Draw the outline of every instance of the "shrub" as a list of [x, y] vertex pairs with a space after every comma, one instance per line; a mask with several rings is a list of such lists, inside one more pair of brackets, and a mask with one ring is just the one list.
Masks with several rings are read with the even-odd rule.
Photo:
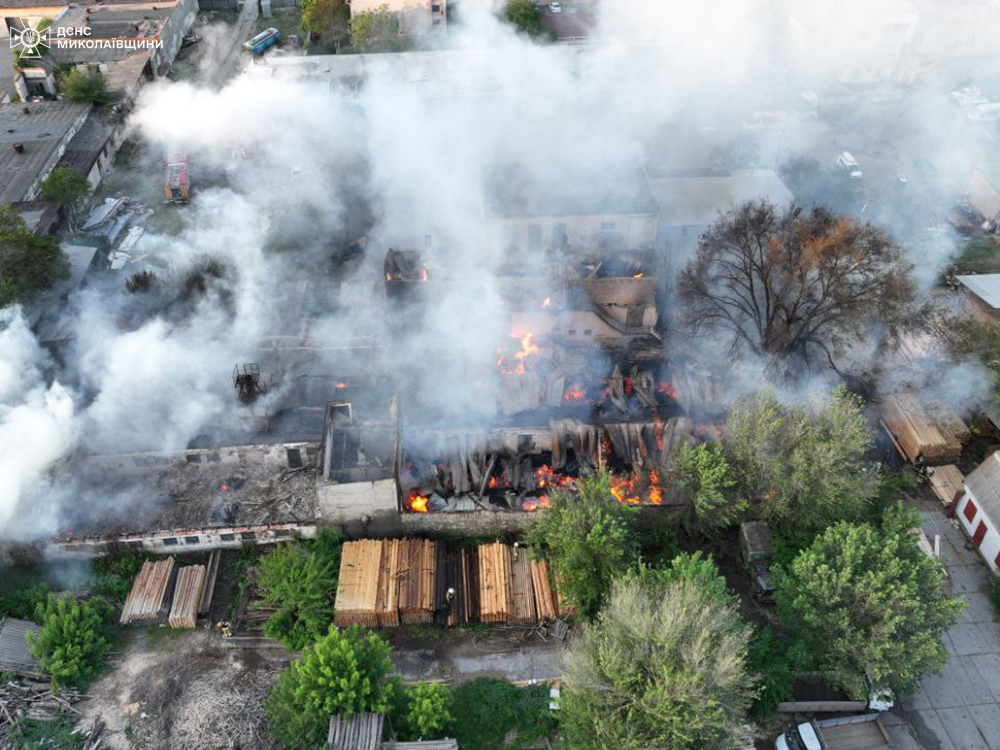
[[0, 597], [0, 617], [8, 617], [25, 620], [31, 620], [35, 618], [38, 606], [45, 603], [50, 592], [49, 587], [43, 583], [37, 583], [31, 586], [21, 588]]
[[70, 597], [57, 598], [54, 594], [49, 594], [45, 603], [37, 606], [36, 619], [43, 627], [37, 635], [29, 633], [27, 638], [35, 657], [41, 660], [43, 671], [51, 677], [53, 689], [57, 690], [64, 686], [83, 686], [90, 680], [101, 665], [110, 646], [110, 620], [113, 609], [101, 599], [92, 599], [79, 603]]
[[452, 715], [451, 711], [452, 695], [451, 691], [446, 685], [439, 683], [421, 683], [414, 686], [407, 686], [397, 691], [390, 716], [391, 724], [397, 740], [404, 741], [439, 739], [446, 736], [452, 723]]
[[333, 605], [337, 582], [334, 564], [339, 564], [339, 535], [335, 541], [326, 536], [312, 546], [296, 543], [288, 543], [280, 545], [261, 558], [258, 566], [257, 583], [259, 592], [268, 605], [277, 607], [277, 612], [265, 623], [264, 631], [267, 636], [280, 640], [291, 649], [298, 650], [314, 641], [326, 631], [333, 618]]
[[96, 593], [113, 601], [123, 601], [127, 596], [135, 577], [139, 572], [144, 562], [148, 559], [148, 555], [127, 552], [95, 558], [92, 563], [92, 568], [96, 577], [93, 588]]
[[272, 735], [280, 743], [288, 747], [320, 747], [326, 739], [330, 717], [336, 714], [346, 718], [356, 713], [371, 712], [381, 713], [388, 712], [399, 679], [389, 677], [393, 667], [389, 655], [392, 648], [376, 634], [354, 627], [339, 631], [332, 627], [329, 631], [279, 675], [278, 683], [267, 699], [266, 708]]
[[796, 642], [792, 644], [776, 635], [771, 628], [764, 626], [756, 626], [749, 648], [747, 662], [748, 671], [759, 676], [760, 680], [759, 691], [750, 709], [750, 718], [757, 719], [766, 717], [776, 709], [778, 703], [790, 699], [798, 668], [805, 660], [801, 644]]
[[[547, 687], [543, 685], [518, 688], [505, 681], [491, 678], [479, 678], [456, 688], [453, 693], [452, 712], [457, 719], [454, 729], [454, 737], [462, 750], [500, 750], [507, 747], [520, 747], [549, 733], [555, 726], [548, 707], [549, 697]], [[511, 733], [517, 738], [512, 746], [505, 742], [505, 737]]]

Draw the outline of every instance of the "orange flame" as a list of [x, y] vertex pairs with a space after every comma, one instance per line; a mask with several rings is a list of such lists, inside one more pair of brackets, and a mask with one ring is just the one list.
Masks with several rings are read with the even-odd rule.
[[420, 513], [428, 513], [428, 497], [420, 495], [415, 489], [411, 489], [408, 498], [408, 506], [410, 511]]
[[585, 392], [581, 389], [573, 386], [571, 386], [565, 390], [563, 398], [564, 402], [574, 402], [583, 400], [585, 396]]
[[514, 370], [504, 369], [504, 365], [505, 359], [503, 350], [498, 350], [498, 358], [497, 363], [503, 373], [509, 375], [523, 375], [526, 371], [525, 363], [528, 357], [536, 353], [540, 350], [538, 346], [531, 343], [532, 338], [534, 334], [529, 333], [519, 340], [520, 346], [520, 350], [514, 354], [514, 358], [519, 362]]
[[345, 389], [347, 388], [347, 384], [343, 382], [338, 382], [335, 387], [339, 390], [341, 389]]
[[561, 488], [562, 487], [574, 487], [574, 479], [557, 473], [548, 465], [544, 465], [534, 471], [534, 476], [536, 487], [542, 489], [549, 487]]
[[543, 495], [536, 498], [528, 498], [524, 500], [521, 507], [523, 511], [533, 512], [542, 508], [548, 508], [550, 505], [549, 500], [547, 495]]
[[670, 382], [665, 382], [657, 385], [656, 390], [660, 393], [664, 394], [675, 400], [678, 400], [678, 395], [675, 386]]
[[634, 280], [635, 279], [640, 279], [644, 277], [644, 273], [640, 272], [633, 275]]
[[426, 268], [422, 267], [420, 270], [420, 281], [425, 283], [428, 279], [428, 273]]
[[542, 307], [545, 308], [550, 308], [552, 303], [550, 297], [546, 297], [544, 301], [542, 303]]
[[391, 281], [392, 279], [392, 274], [387, 272], [385, 275], [386, 281]]

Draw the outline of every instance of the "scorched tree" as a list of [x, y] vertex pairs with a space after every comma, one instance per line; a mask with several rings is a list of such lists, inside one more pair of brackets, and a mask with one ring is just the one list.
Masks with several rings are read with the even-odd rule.
[[696, 254], [679, 275], [678, 290], [684, 306], [683, 321], [692, 332], [724, 336], [730, 354], [735, 358], [748, 352], [764, 357], [770, 364], [794, 369], [822, 362], [837, 370], [837, 360], [854, 343], [876, 330], [890, 338], [911, 316], [915, 294], [910, 265], [904, 260], [901, 248], [881, 229], [846, 216], [839, 216], [819, 207], [807, 211], [793, 204], [786, 212], [767, 201], [751, 201], [729, 211], [702, 237]]

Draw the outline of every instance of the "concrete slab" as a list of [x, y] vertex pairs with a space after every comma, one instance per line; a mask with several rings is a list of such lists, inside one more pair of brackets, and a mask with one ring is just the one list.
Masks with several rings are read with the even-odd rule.
[[966, 565], [964, 566], [953, 566], [948, 569], [951, 588], [954, 592], [963, 594], [970, 593], [981, 592], [984, 584], [983, 573], [980, 568]]
[[[953, 653], [960, 656], [966, 655], [988, 653], [991, 649], [987, 637], [979, 628], [981, 624], [971, 623], [958, 623], [949, 630], [948, 634], [954, 649]], [[1000, 646], [1000, 641], [996, 641], [993, 648]]]
[[1000, 702], [1000, 654], [994, 653], [976, 656], [971, 660], [983, 681], [989, 690], [995, 702]]
[[893, 750], [924, 750], [923, 746], [911, 735], [905, 725], [887, 726], [887, 730], [893, 742]]
[[[924, 678], [922, 685], [932, 706], [936, 709], [961, 707], [965, 704], [954, 683], [948, 676], [944, 675], [939, 676], [935, 675]], [[957, 657], [953, 657], [946, 666], [946, 670], [954, 671], [962, 669], [957, 665]]]
[[995, 750], [1000, 747], [1000, 706], [993, 704], [989, 705], [971, 707], [969, 711], [976, 725], [988, 746]]
[[984, 655], [953, 657], [945, 667], [945, 673], [952, 683], [964, 706], [975, 706], [995, 702], [992, 691], [981, 675], [976, 663]]
[[993, 622], [996, 616], [996, 610], [990, 597], [985, 594], [977, 592], [970, 592], [963, 596], [966, 606], [963, 612], [961, 621], [966, 622]]
[[931, 709], [932, 705], [925, 691], [921, 685], [918, 685], [916, 689], [912, 695], [901, 697], [901, 704], [904, 710], [909, 711], [917, 711]]
[[922, 710], [914, 712], [909, 716], [911, 725], [917, 738], [924, 747], [936, 750], [965, 750], [962, 748], [957, 748], [952, 742], [943, 724], [936, 711], [932, 710]]
[[986, 741], [972, 717], [969, 709], [961, 708], [950, 708], [937, 711], [938, 716], [951, 742], [962, 750], [996, 750], [996, 746], [991, 747]]

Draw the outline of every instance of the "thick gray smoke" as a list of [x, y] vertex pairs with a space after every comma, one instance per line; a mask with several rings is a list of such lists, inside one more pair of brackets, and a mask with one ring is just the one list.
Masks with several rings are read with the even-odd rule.
[[[205, 258], [215, 259], [226, 271], [189, 298], [126, 295], [120, 279], [76, 293], [67, 309], [75, 340], [61, 374], [48, 362], [17, 309], [3, 311], [0, 326], [0, 527], [5, 537], [53, 532], [58, 527], [60, 491], [52, 489], [47, 470], [73, 452], [119, 452], [182, 449], [199, 435], [224, 434], [238, 423], [230, 373], [235, 363], [250, 362], [269, 336], [303, 337], [339, 352], [315, 363], [316, 374], [372, 365], [338, 345], [367, 337], [381, 337], [392, 322], [395, 331], [374, 362], [381, 379], [405, 378], [427, 419], [486, 426], [495, 413], [496, 352], [512, 330], [500, 302], [497, 271], [507, 261], [502, 238], [484, 219], [484, 186], [513, 164], [532, 180], [578, 190], [615, 165], [653, 161], [682, 165], [693, 149], [707, 151], [733, 140], [752, 111], [784, 108], [852, 55], [889, 2], [810, 2], [819, 22], [788, 32], [793, 3], [747, 0], [702, 3], [641, 0], [603, 3], [595, 42], [582, 45], [540, 45], [525, 39], [468, 0], [462, 3], [463, 29], [449, 29], [450, 56], [406, 68], [369, 58], [363, 90], [343, 92], [323, 80], [305, 80], [292, 68], [253, 66], [219, 91], [186, 83], [154, 83], [145, 89], [129, 124], [150, 155], [149, 165], [168, 152], [189, 154], [197, 199], [176, 213], [184, 228], [172, 235], [148, 232], [136, 249], [163, 262], [161, 285], [177, 290]], [[395, 320], [382, 295], [383, 257], [387, 248], [420, 250], [430, 275], [425, 303], [410, 321]], [[761, 158], [773, 169], [797, 148], [831, 136], [829, 130], [809, 123], [772, 141]], [[941, 113], [930, 103], [906, 127], [922, 134], [937, 134]], [[293, 302], [304, 279], [325, 291], [319, 300], [299, 308]], [[951, 143], [933, 157], [959, 172], [965, 155]], [[761, 371], [748, 363], [736, 391], [760, 385]], [[830, 383], [819, 377], [787, 396], [793, 399]], [[944, 265], [950, 248], [937, 248], [927, 269]], [[351, 246], [363, 248], [354, 263], [337, 264]], [[523, 274], [543, 275], [542, 262], [522, 264]], [[881, 216], [896, 230], [912, 217]], [[161, 175], [154, 165], [144, 179], [154, 186]], [[851, 146], [838, 136], [829, 152]], [[837, 21], [833, 37], [822, 17]]]

